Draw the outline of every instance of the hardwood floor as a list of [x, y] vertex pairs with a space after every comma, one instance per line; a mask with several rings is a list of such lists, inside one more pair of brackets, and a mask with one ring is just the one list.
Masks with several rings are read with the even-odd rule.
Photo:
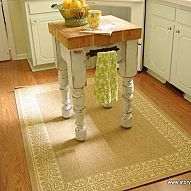
[[[56, 69], [37, 72], [32, 72], [29, 67], [26, 60], [19, 61], [14, 61], [0, 62], [0, 191], [31, 191], [31, 187], [29, 175], [27, 167], [24, 149], [16, 106], [14, 94], [14, 88], [22, 86], [46, 83], [50, 82], [57, 81], [57, 73]], [[161, 83], [145, 72], [140, 72], [135, 79], [135, 86], [137, 86], [163, 110], [175, 119], [185, 130], [191, 134], [191, 104], [183, 98], [181, 94], [174, 88], [169, 85], [163, 84]], [[131, 190], [136, 191], [188, 191], [191, 189], [191, 185], [168, 185], [166, 180], [191, 180], [191, 172], [177, 176], [140, 187]], [[94, 72], [89, 70], [87, 75], [92, 76]]]

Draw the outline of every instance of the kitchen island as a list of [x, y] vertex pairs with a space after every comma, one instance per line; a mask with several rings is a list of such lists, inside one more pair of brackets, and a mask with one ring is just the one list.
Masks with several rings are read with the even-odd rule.
[[84, 119], [85, 111], [85, 96], [83, 88], [87, 85], [86, 70], [86, 66], [85, 62], [88, 58], [88, 53], [92, 50], [100, 51], [100, 49], [107, 48], [111, 49], [111, 48], [119, 45], [115, 43], [122, 43], [122, 55], [124, 56], [123, 61], [119, 66], [119, 73], [122, 78], [122, 88], [123, 94], [122, 96], [124, 105], [121, 117], [121, 126], [127, 128], [132, 127], [132, 114], [131, 103], [133, 96], [134, 89], [133, 78], [137, 72], [137, 44], [138, 40], [141, 36], [141, 28], [134, 25], [126, 21], [110, 15], [111, 16], [104, 16], [107, 20], [111, 21], [116, 24], [116, 28], [113, 32], [111, 36], [94, 34], [84, 34], [80, 33], [83, 27], [69, 27], [65, 26], [63, 22], [55, 23], [49, 23], [49, 30], [53, 37], [55, 44], [55, 55], [57, 68], [59, 72], [59, 80], [63, 106], [62, 107], [62, 116], [66, 118], [71, 117], [71, 112], [70, 99], [69, 92], [71, 87], [73, 94], [73, 106], [75, 114], [76, 122], [75, 121], [76, 127], [75, 131], [76, 135], [76, 139], [83, 142], [86, 138], [87, 131]]

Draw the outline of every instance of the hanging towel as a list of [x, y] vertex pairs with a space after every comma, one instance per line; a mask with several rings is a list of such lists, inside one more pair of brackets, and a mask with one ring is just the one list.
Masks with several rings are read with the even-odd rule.
[[117, 64], [117, 52], [115, 51], [110, 51], [106, 52], [98, 52], [97, 55], [96, 67], [95, 78], [94, 93], [96, 97], [96, 100], [99, 105], [103, 105], [108, 104], [114, 101], [117, 101], [118, 97], [118, 83]]

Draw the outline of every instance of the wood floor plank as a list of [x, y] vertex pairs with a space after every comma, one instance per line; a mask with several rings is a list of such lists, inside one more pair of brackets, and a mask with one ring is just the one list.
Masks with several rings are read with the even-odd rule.
[[[55, 69], [37, 72], [32, 72], [26, 60], [22, 60], [20, 61], [14, 61], [0, 62], [0, 161], [0, 191], [31, 191], [31, 187], [24, 149], [18, 115], [13, 91], [15, 87], [38, 84], [48, 83], [57, 81], [57, 70]], [[135, 79], [135, 87], [139, 87], [142, 91], [145, 94], [162, 110], [175, 119], [178, 124], [188, 132], [191, 134], [191, 104], [183, 98], [180, 92], [168, 84], [163, 84], [145, 72], [140, 72]], [[132, 189], [134, 191], [190, 191], [190, 185], [168, 185], [166, 180], [191, 180], [191, 173], [186, 173], [153, 183], [147, 185]], [[87, 72], [88, 76], [94, 76], [94, 69]]]
[[191, 104], [186, 100], [185, 100], [180, 92], [176, 90], [176, 88], [167, 84], [163, 84], [157, 80], [155, 79], [150, 75], [145, 72], [142, 72], [137, 75], [135, 79], [135, 87], [137, 86], [158, 106], [166, 113], [172, 117], [180, 126], [186, 130], [191, 133]]

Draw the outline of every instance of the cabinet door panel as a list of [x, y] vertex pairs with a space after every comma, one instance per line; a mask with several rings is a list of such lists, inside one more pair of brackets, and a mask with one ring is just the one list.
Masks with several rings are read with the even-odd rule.
[[170, 82], [183, 91], [188, 94], [191, 94], [191, 48], [191, 27], [186, 26], [182, 25], [177, 25], [175, 32], [174, 44], [173, 55], [171, 74]]
[[175, 9], [176, 8], [165, 5], [157, 3], [152, 3], [151, 6], [151, 10], [153, 15], [158, 15], [160, 17], [170, 20], [174, 21], [175, 19]]
[[50, 22], [57, 21], [62, 18], [60, 16], [56, 16], [54, 17], [43, 17], [33, 18], [32, 17], [31, 22], [34, 44], [34, 49], [36, 57], [36, 63], [38, 63], [38, 65], [50, 63], [53, 63], [54, 61], [54, 54], [53, 50], [52, 37], [48, 30], [48, 23]]
[[148, 46], [149, 46], [148, 50], [148, 54], [149, 60], [148, 58], [149, 66], [149, 70], [150, 69], [157, 74], [167, 80], [169, 80], [170, 67], [171, 63], [172, 39], [173, 41], [173, 26], [171, 21], [158, 17], [153, 15], [151, 22], [150, 29]]

